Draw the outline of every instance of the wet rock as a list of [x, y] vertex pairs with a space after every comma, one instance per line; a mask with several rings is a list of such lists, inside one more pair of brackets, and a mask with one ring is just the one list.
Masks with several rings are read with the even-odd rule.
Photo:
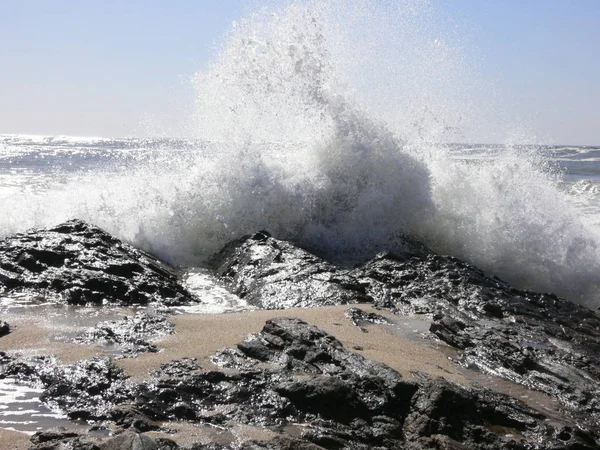
[[[289, 244], [262, 233], [232, 243], [212, 260], [217, 275], [236, 293], [255, 306], [270, 308], [340, 304], [368, 301], [397, 313], [426, 314], [434, 320], [430, 332], [462, 352], [458, 362], [503, 377], [560, 399], [563, 411], [539, 412], [513, 398], [483, 389], [466, 388], [422, 375], [410, 382], [390, 368], [349, 351], [333, 337], [295, 318], [270, 319], [260, 333], [250, 336], [234, 348], [217, 352], [212, 361], [223, 368], [202, 373], [194, 360], [181, 360], [168, 363], [141, 384], [130, 380], [109, 359], [94, 359], [63, 367], [50, 357], [25, 358], [0, 353], [0, 377], [12, 376], [44, 387], [43, 400], [75, 419], [107, 421], [132, 432], [112, 443], [131, 448], [143, 441], [138, 432], [152, 429], [161, 420], [180, 420], [226, 428], [238, 424], [267, 427], [282, 437], [273, 441], [243, 443], [235, 448], [306, 448], [585, 449], [600, 448], [600, 339], [600, 315], [552, 295], [518, 290], [464, 262], [436, 254], [411, 241], [403, 252], [382, 254], [352, 271], [343, 270]], [[0, 281], [6, 290], [30, 287], [59, 291], [54, 287], [41, 287], [50, 277], [76, 279], [100, 266], [98, 277], [113, 282], [102, 258], [85, 269], [87, 250], [74, 251], [82, 261], [71, 271], [72, 262], [61, 262], [37, 244], [34, 251], [10, 259], [0, 256]], [[95, 338], [125, 345], [136, 338], [147, 339], [144, 328], [132, 323], [102, 324]], [[346, 314], [359, 326], [382, 319], [353, 307]], [[67, 235], [104, 233], [79, 221], [66, 224]], [[94, 445], [77, 435], [47, 441], [80, 445]], [[64, 242], [54, 235], [64, 234], [61, 227], [43, 232], [69, 251], [72, 241]], [[146, 444], [176, 449], [173, 443], [156, 439]], [[160, 326], [161, 320], [144, 317], [140, 322]], [[223, 445], [197, 445], [193, 448], [229, 448]], [[102, 249], [107, 237], [94, 239]], [[38, 280], [27, 285], [18, 280]], [[109, 248], [124, 248], [112, 242]]]
[[131, 399], [131, 388], [127, 378], [121, 370], [113, 364], [111, 360], [106, 358], [94, 358], [90, 360], [80, 361], [73, 365], [56, 367], [51, 371], [46, 371], [43, 375], [41, 380], [46, 388], [41, 399], [51, 405], [55, 405], [68, 414], [71, 419], [96, 420], [105, 419], [114, 405], [125, 403]]
[[367, 324], [386, 324], [391, 322], [383, 316], [372, 312], [366, 312], [359, 308], [353, 307], [345, 311], [344, 314], [354, 325], [361, 327]]
[[172, 377], [183, 377], [197, 371], [201, 369], [197, 362], [196, 358], [184, 358], [182, 359], [169, 361], [168, 363], [163, 364], [159, 370], [155, 374], [156, 376], [165, 375]]
[[77, 305], [110, 303], [125, 304], [147, 304], [151, 302], [160, 302], [166, 305], [176, 305], [187, 304], [196, 300], [181, 285], [174, 270], [154, 257], [123, 242], [94, 226], [79, 220], [73, 220], [52, 228], [17, 234], [0, 241], [0, 292], [27, 291], [43, 295], [50, 299]]
[[233, 293], [241, 297], [251, 305], [266, 309], [284, 309], [294, 307], [309, 307], [363, 302], [371, 300], [365, 295], [364, 287], [346, 271], [326, 262], [304, 250], [298, 248], [287, 242], [272, 238], [267, 232], [259, 232], [252, 236], [245, 236], [229, 244], [210, 260], [215, 273]]
[[74, 450], [99, 450], [99, 448], [94, 441], [83, 434], [63, 428], [58, 428], [50, 430], [37, 432], [31, 437], [30, 441], [31, 443], [30, 450], [61, 450], [65, 449]]
[[[549, 422], [547, 417], [514, 399], [482, 389], [467, 389], [439, 379], [431, 380], [426, 377], [417, 382], [409, 382], [389, 367], [366, 359], [347, 350], [335, 338], [298, 319], [281, 318], [268, 321], [260, 333], [250, 336], [230, 352], [221, 352], [219, 361], [224, 362], [230, 357], [227, 372], [216, 371], [186, 375], [178, 372], [174, 375], [159, 370], [151, 382], [141, 388], [134, 406], [155, 420], [178, 419], [227, 427], [234, 423], [265, 426], [281, 431], [294, 424], [302, 424], [300, 439], [305, 447], [296, 442], [290, 447], [265, 447], [261, 445], [241, 448], [308, 448], [312, 445], [324, 448], [470, 448], [488, 449], [509, 448], [596, 448], [598, 435], [580, 430], [578, 435], [570, 435], [567, 442], [556, 437], [576, 425], [568, 420]], [[195, 448], [223, 448], [217, 446]]]
[[109, 420], [112, 421], [122, 428], [134, 430], [140, 432], [154, 431], [160, 429], [160, 425], [157, 423], [151, 420], [145, 415], [138, 410], [128, 405], [114, 407], [109, 413]]
[[367, 291], [374, 299], [375, 305], [408, 314], [429, 314], [433, 319], [430, 331], [442, 340], [462, 351], [461, 364], [503, 377], [531, 389], [542, 391], [557, 399], [582, 422], [594, 427], [600, 427], [600, 316], [597, 312], [552, 295], [515, 289], [497, 278], [489, 276], [477, 268], [455, 258], [437, 255], [431, 251], [406, 257], [388, 253], [381, 254], [354, 271], [353, 275], [368, 286]]
[[42, 387], [44, 391], [40, 397], [50, 408], [63, 411], [72, 420], [101, 420], [109, 418], [110, 412], [115, 406], [129, 402], [134, 394], [133, 388], [134, 384], [130, 382], [127, 376], [108, 358], [93, 358], [89, 360], [83, 360], [71, 365], [62, 365], [52, 356], [30, 357], [3, 355], [0, 361], [0, 378], [10, 377], [31, 385]]
[[4, 336], [10, 333], [10, 327], [8, 323], [4, 321], [0, 320], [0, 337]]
[[388, 252], [382, 253], [353, 271], [352, 275], [368, 286], [367, 291], [377, 306], [390, 309], [395, 309], [404, 314], [433, 314], [439, 311], [440, 303], [452, 305], [461, 304], [467, 310], [480, 313], [485, 316], [498, 317], [498, 311], [488, 305], [497, 305], [497, 294], [509, 291], [511, 287], [497, 278], [488, 277], [484, 272], [471, 265], [452, 257], [437, 255], [423, 246], [419, 253], [399, 254]]
[[303, 440], [287, 437], [275, 437], [274, 439], [266, 441], [248, 441], [243, 443], [232, 445], [206, 444], [196, 444], [191, 447], [192, 450], [323, 450], [323, 447], [315, 445], [309, 442]]
[[175, 450], [181, 448], [174, 442], [167, 439], [153, 439], [145, 434], [129, 431], [122, 432], [113, 437], [106, 438], [67, 430], [63, 428], [36, 433], [30, 438], [31, 445], [30, 450], [145, 450]]
[[[408, 381], [388, 366], [369, 360], [346, 349], [337, 339], [298, 319], [280, 318], [268, 321], [261, 332], [249, 336], [234, 349], [222, 352], [219, 359], [228, 369], [199, 372], [194, 360], [179, 360], [166, 364], [146, 381], [134, 384], [108, 359], [92, 359], [63, 367], [50, 357], [26, 359], [1, 355], [2, 376], [21, 374], [22, 378], [43, 385], [43, 398], [48, 404], [78, 419], [112, 422], [116, 426], [129, 431], [108, 440], [89, 440], [76, 433], [40, 434], [35, 438], [36, 449], [78, 448], [83, 449], [142, 448], [177, 449], [173, 441], [148, 438], [139, 432], [155, 429], [162, 420], [177, 420], [228, 428], [238, 424], [267, 427], [281, 437], [270, 442], [248, 442], [234, 447], [251, 449], [336, 448], [371, 449], [404, 448], [547, 449], [591, 449], [600, 446], [600, 434], [568, 416], [550, 418], [513, 398], [483, 389], [465, 388], [440, 379], [432, 379], [422, 376], [415, 381]], [[225, 445], [198, 445], [192, 448], [232, 448]], [[292, 437], [287, 430], [296, 429]]]
[[[465, 262], [453, 257], [438, 255], [413, 239], [408, 238], [399, 251], [383, 253], [352, 271], [340, 269], [288, 243], [274, 239], [262, 231], [251, 237], [245, 237], [231, 243], [212, 260], [216, 273], [233, 291], [258, 307], [277, 308], [371, 301], [375, 307], [384, 308], [399, 314], [426, 314], [434, 320], [430, 331], [443, 341], [462, 351], [461, 364], [500, 376], [557, 398], [582, 421], [596, 427], [600, 425], [600, 316], [597, 312], [552, 295], [519, 290]], [[348, 312], [349, 319], [358, 324], [381, 320], [353, 309]], [[258, 353], [266, 350], [253, 341], [243, 345], [259, 359], [267, 357]]]
[[125, 317], [121, 320], [103, 322], [71, 339], [73, 343], [110, 346], [115, 346], [124, 356], [129, 357], [135, 356], [139, 353], [148, 352], [157, 352], [158, 348], [148, 340], [173, 333], [174, 329], [173, 325], [168, 321], [166, 315], [157, 313], [138, 312], [134, 317]]

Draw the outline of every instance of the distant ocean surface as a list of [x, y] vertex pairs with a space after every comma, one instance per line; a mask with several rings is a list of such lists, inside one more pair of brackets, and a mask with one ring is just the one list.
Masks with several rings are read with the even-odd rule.
[[[160, 172], [160, 164], [168, 161], [179, 160], [219, 151], [219, 144], [199, 140], [156, 138], [126, 138], [120, 139], [95, 137], [52, 136], [30, 135], [0, 135], [0, 199], [32, 192], [42, 193], [54, 187], [64, 185], [91, 172], [116, 174], [152, 162], [158, 165], [154, 168]], [[600, 146], [564, 146], [550, 145], [533, 147], [557, 176], [562, 190], [572, 195], [572, 201], [588, 214], [600, 217]], [[507, 150], [501, 145], [465, 144], [447, 144], [446, 147], [454, 159], [476, 163], [492, 160]]]

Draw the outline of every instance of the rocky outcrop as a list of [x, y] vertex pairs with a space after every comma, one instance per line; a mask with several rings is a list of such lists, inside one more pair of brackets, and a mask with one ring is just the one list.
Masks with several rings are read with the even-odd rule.
[[241, 297], [251, 305], [266, 309], [285, 309], [293, 307], [309, 307], [364, 302], [369, 300], [362, 285], [345, 271], [285, 241], [277, 240], [264, 231], [250, 236], [245, 236], [229, 244], [210, 261], [216, 275], [228, 288], [233, 293]]
[[[238, 443], [235, 448], [314, 448], [567, 449], [600, 448], [600, 314], [552, 295], [519, 290], [456, 258], [438, 255], [409, 238], [403, 252], [383, 253], [354, 269], [340, 268], [263, 231], [232, 242], [210, 260], [217, 279], [254, 307], [276, 309], [368, 302], [397, 314], [425, 314], [432, 320], [431, 334], [457, 349], [456, 363], [504, 378], [558, 399], [562, 408], [551, 412], [534, 409], [513, 398], [483, 389], [467, 388], [421, 375], [409, 382], [390, 368], [351, 352], [333, 337], [295, 318], [268, 320], [263, 330], [231, 348], [216, 353], [212, 360], [221, 370], [204, 371], [192, 360], [172, 361], [143, 382], [130, 380], [109, 358], [99, 358], [63, 366], [51, 357], [28, 358], [0, 353], [0, 378], [9, 377], [42, 386], [46, 403], [67, 413], [70, 418], [104, 422], [125, 433], [110, 440], [85, 438], [81, 435], [40, 434], [32, 441], [36, 448], [134, 448], [142, 444], [150, 448], [178, 448], [173, 441], [154, 439], [139, 433], [161, 429], [163, 421], [176, 420], [228, 428], [238, 424], [266, 427], [279, 437], [271, 441]], [[72, 221], [50, 229], [26, 233], [0, 241], [0, 293], [29, 292], [72, 304], [148, 304], [179, 305], [196, 300], [180, 285], [175, 270], [84, 222]], [[116, 345], [122, 355], [157, 350], [150, 339], [171, 330], [165, 316], [140, 312], [136, 317], [103, 323], [75, 338], [75, 342]], [[345, 312], [351, 322], [362, 328], [387, 322], [383, 316], [352, 307]], [[226, 445], [196, 445], [192, 448], [231, 448]]]
[[18, 291], [29, 291], [35, 296], [77, 305], [113, 303], [120, 304], [146, 304], [156, 301], [166, 305], [186, 304], [196, 300], [180, 285], [176, 271], [154, 257], [123, 242], [96, 227], [79, 220], [73, 220], [52, 228], [18, 234], [0, 241], [0, 294]]
[[133, 385], [120, 369], [108, 358], [96, 358], [80, 361], [72, 365], [63, 365], [58, 363], [56, 359], [50, 356], [32, 357], [15, 357], [0, 352], [0, 378], [11, 378], [28, 384], [42, 387], [44, 391], [40, 398], [53, 409], [57, 409], [67, 414], [69, 418], [76, 420], [101, 420], [110, 418], [110, 412], [116, 405], [132, 401]]
[[174, 333], [174, 326], [168, 322], [166, 315], [157, 313], [138, 312], [135, 316], [112, 321], [102, 322], [69, 340], [71, 342], [90, 345], [99, 345], [111, 348], [111, 353], [124, 357], [135, 357], [138, 353], [157, 352], [159, 348], [150, 340]]
[[[243, 296], [256, 306], [270, 308], [286, 308], [292, 306], [316, 306], [324, 304], [341, 304], [365, 301], [398, 314], [425, 314], [433, 320], [431, 333], [461, 351], [457, 363], [505, 378], [558, 399], [570, 413], [580, 421], [595, 427], [600, 425], [600, 316], [597, 312], [555, 296], [516, 289], [503, 281], [453, 257], [438, 255], [413, 239], [407, 239], [403, 251], [382, 254], [350, 271], [336, 267], [286, 242], [277, 240], [263, 232], [233, 242], [214, 258], [216, 273], [229, 287], [233, 293]], [[347, 313], [351, 321], [358, 325], [386, 319], [366, 316], [363, 312], [354, 308]]]
[[153, 439], [141, 433], [127, 431], [119, 434], [116, 436], [102, 441], [89, 435], [64, 429], [57, 429], [48, 431], [38, 432], [32, 436], [30, 450], [62, 450], [66, 449], [73, 450], [172, 450], [180, 448], [173, 441], [166, 439]]
[[387, 253], [380, 255], [353, 272], [354, 276], [369, 286], [367, 291], [373, 298], [375, 304], [398, 312], [428, 314], [434, 319], [430, 331], [443, 341], [462, 351], [457, 363], [508, 379], [556, 398], [580, 421], [596, 427], [600, 426], [600, 314], [551, 294], [543, 294], [515, 289], [497, 278], [488, 276], [480, 270], [457, 259], [428, 252], [406, 258]]
[[[177, 448], [173, 442], [139, 436], [140, 432], [158, 428], [157, 424], [166, 420], [188, 421], [225, 428], [240, 424], [266, 427], [279, 436], [275, 441], [246, 443], [241, 448], [291, 448], [416, 449], [421, 448], [474, 449], [598, 449], [600, 436], [582, 427], [567, 417], [560, 420], [548, 417], [513, 398], [486, 390], [462, 387], [440, 379], [429, 379], [423, 375], [416, 381], [408, 381], [388, 366], [368, 360], [348, 350], [333, 337], [298, 319], [281, 318], [268, 321], [260, 333], [249, 336], [235, 348], [222, 350], [214, 359], [224, 369], [198, 373], [198, 366], [191, 360], [176, 361], [166, 365], [147, 381], [136, 385], [105, 359], [95, 359], [64, 367], [38, 361], [38, 366], [15, 360], [4, 363], [5, 375], [28, 371], [45, 385], [44, 398], [74, 418], [102, 420], [131, 431], [118, 438], [89, 444], [88, 448], [131, 448], [132, 442], [143, 443], [151, 448]], [[54, 440], [61, 445], [70, 441], [83, 445], [81, 436], [75, 433], [63, 435], [36, 435], [33, 441]], [[234, 448], [224, 445], [196, 446], [192, 448]]]
[[391, 322], [383, 316], [372, 312], [366, 312], [358, 307], [353, 307], [346, 310], [343, 314], [355, 325], [361, 327], [366, 324], [388, 324]]

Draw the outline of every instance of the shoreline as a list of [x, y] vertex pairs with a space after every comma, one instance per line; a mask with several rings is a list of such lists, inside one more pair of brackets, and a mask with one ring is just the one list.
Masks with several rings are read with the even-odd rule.
[[[52, 440], [52, 450], [80, 442], [95, 449], [104, 442], [161, 442], [168, 438], [185, 446], [213, 442], [215, 449], [230, 449], [229, 445], [269, 440], [269, 448], [282, 449], [289, 445], [360, 446], [389, 448], [406, 445], [427, 448], [453, 443], [478, 446], [484, 435], [487, 448], [512, 448], [511, 439], [541, 449], [563, 444], [588, 449], [600, 444], [600, 381], [597, 377], [600, 314], [553, 295], [519, 290], [469, 264], [452, 257], [437, 254], [409, 237], [402, 253], [382, 253], [355, 268], [340, 267], [263, 231], [234, 240], [213, 257], [206, 281], [208, 288], [195, 293], [183, 285], [175, 270], [149, 254], [125, 244], [97, 227], [76, 219], [52, 228], [24, 233], [0, 242], [0, 289], [8, 298], [4, 304], [1, 377], [6, 379], [5, 425], [36, 432], [29, 445]], [[215, 314], [197, 313], [224, 300], [210, 295], [213, 285], [248, 307], [246, 311]], [[0, 432], [0, 446], [20, 445], [29, 435], [8, 430]], [[29, 391], [11, 385], [13, 377], [37, 388]], [[75, 432], [56, 432], [49, 429], [64, 425]], [[86, 438], [87, 426], [101, 432]], [[31, 295], [31, 308], [21, 301]], [[33, 302], [45, 299], [60, 304]]]
[[[284, 310], [253, 310], [216, 314], [201, 314], [187, 313], [171, 315], [168, 319], [175, 327], [175, 333], [153, 340], [160, 350], [156, 353], [141, 353], [136, 356], [115, 360], [116, 365], [124, 370], [126, 375], [137, 381], [145, 380], [162, 365], [170, 361], [194, 357], [200, 366], [199, 373], [222, 369], [209, 360], [216, 352], [225, 348], [234, 348], [249, 335], [258, 333], [269, 319], [287, 317], [301, 319], [338, 339], [347, 349], [368, 359], [385, 364], [398, 372], [408, 380], [422, 377], [441, 378], [465, 387], [483, 386], [496, 392], [522, 398], [528, 405], [546, 413], [551, 413], [559, 405], [543, 393], [529, 390], [512, 382], [466, 369], [451, 361], [451, 355], [457, 356], [456, 350], [441, 341], [423, 336], [423, 324], [428, 322], [422, 318], [401, 316], [373, 308], [369, 303], [323, 307], [295, 308]], [[18, 318], [8, 319], [14, 324], [12, 332], [0, 341], [1, 349], [9, 354], [25, 354], [29, 356], [54, 355], [60, 363], [69, 364], [94, 357], [109, 356], [101, 346], [63, 342], [56, 340], [65, 330], [59, 326], [55, 327], [44, 318], [27, 318], [27, 314], [20, 314]], [[237, 431], [220, 431], [207, 425], [166, 422], [167, 427], [178, 431], [175, 435], [152, 431], [149, 436], [173, 439], [181, 446], [195, 442], [209, 442], [214, 439], [269, 439], [276, 435], [265, 428], [239, 424]], [[27, 448], [31, 434], [0, 427], [0, 448]], [[389, 320], [388, 324], [369, 323], [359, 326], [352, 323], [343, 313], [351, 307], [377, 314]]]

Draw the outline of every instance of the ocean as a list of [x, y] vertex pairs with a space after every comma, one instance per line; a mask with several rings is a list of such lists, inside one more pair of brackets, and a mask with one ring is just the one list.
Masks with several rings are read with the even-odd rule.
[[[157, 139], [11, 135], [0, 137], [0, 236], [55, 224], [73, 218], [84, 219], [178, 267], [201, 269], [209, 257], [234, 238], [263, 229], [326, 258], [350, 265], [401, 245], [403, 235], [415, 236], [437, 252], [462, 258], [521, 288], [553, 292], [580, 303], [600, 307], [599, 148], [543, 145], [520, 119], [508, 118], [493, 90], [478, 74], [469, 47], [453, 23], [427, 2], [324, 2], [308, 0], [270, 3], [251, 11], [224, 34], [208, 67], [187, 78], [193, 89], [189, 118], [165, 136]], [[474, 142], [497, 142], [499, 145], [445, 144], [449, 142]]]
[[[600, 263], [597, 246], [600, 229], [600, 147], [564, 146], [507, 147], [499, 145], [448, 144], [431, 147], [445, 163], [430, 159], [426, 165], [405, 168], [403, 159], [380, 154], [375, 161], [364, 155], [347, 168], [345, 159], [313, 162], [303, 157], [304, 168], [286, 152], [290, 145], [261, 143], [257, 152], [249, 152], [243, 143], [233, 162], [229, 144], [187, 139], [119, 139], [90, 137], [4, 135], [0, 137], [0, 198], [4, 212], [0, 219], [0, 234], [6, 236], [35, 227], [50, 226], [75, 217], [94, 223], [132, 244], [146, 250], [187, 271], [191, 281], [208, 290], [210, 283], [202, 274], [205, 261], [231, 239], [265, 228], [276, 236], [294, 241], [322, 256], [351, 264], [367, 259], [380, 251], [395, 248], [394, 236], [412, 233], [440, 252], [458, 256], [520, 286], [559, 293], [580, 302], [596, 305], [597, 268]], [[213, 295], [234, 309], [233, 301], [227, 302], [227, 294], [210, 285]]]

